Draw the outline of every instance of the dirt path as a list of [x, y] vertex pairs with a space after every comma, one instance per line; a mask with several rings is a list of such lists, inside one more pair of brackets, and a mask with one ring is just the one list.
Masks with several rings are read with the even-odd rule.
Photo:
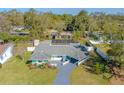
[[[121, 78], [116, 77], [118, 78], [112, 77], [110, 81], [110, 84], [113, 85], [124, 85], [124, 78], [121, 77]], [[123, 69], [120, 71], [121, 75], [124, 75], [123, 72], [124, 74], [124, 69]]]
[[110, 81], [110, 84], [113, 85], [124, 85], [124, 80], [120, 79], [122, 78], [117, 78], [113, 77]]

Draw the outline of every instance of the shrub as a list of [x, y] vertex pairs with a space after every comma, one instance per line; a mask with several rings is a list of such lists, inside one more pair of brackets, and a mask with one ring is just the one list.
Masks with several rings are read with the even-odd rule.
[[2, 64], [0, 62], [0, 68], [2, 68]]
[[104, 73], [103, 76], [103, 78], [108, 80], [109, 79], [110, 79], [112, 75], [109, 73]]

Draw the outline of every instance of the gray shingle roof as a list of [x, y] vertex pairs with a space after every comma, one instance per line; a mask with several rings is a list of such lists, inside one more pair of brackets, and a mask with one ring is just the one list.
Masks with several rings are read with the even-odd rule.
[[34, 52], [31, 56], [30, 60], [44, 60], [48, 59], [48, 56], [45, 54], [41, 52], [37, 53], [39, 52], [35, 53]]
[[40, 60], [44, 59], [48, 59], [49, 57], [53, 55], [58, 56], [69, 56], [75, 58], [75, 59], [80, 60], [84, 58], [85, 56], [86, 55], [82, 52], [84, 51], [82, 51], [78, 48], [74, 47], [75, 43], [73, 46], [73, 44], [65, 45], [51, 45], [51, 40], [46, 40], [48, 41], [44, 41], [39, 44], [36, 48], [34, 52], [29, 60], [39, 60], [40, 58]]

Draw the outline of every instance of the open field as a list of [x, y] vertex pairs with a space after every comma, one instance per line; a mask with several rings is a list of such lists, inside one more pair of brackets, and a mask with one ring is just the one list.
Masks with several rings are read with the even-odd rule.
[[70, 78], [71, 80], [71, 84], [80, 85], [103, 85], [108, 84], [108, 81], [102, 78], [102, 75], [97, 75], [87, 71], [84, 67], [83, 69], [83, 66], [80, 66], [74, 69]]
[[[5, 63], [0, 70], [0, 84], [29, 84], [27, 85], [32, 84], [52, 84], [52, 83], [55, 78], [57, 73], [57, 69], [32, 69], [30, 70], [25, 63], [26, 62], [24, 62], [20, 59], [18, 57], [14, 57], [12, 58]], [[27, 60], [28, 56], [29, 58], [30, 52], [29, 54], [25, 54], [25, 59], [23, 60]]]

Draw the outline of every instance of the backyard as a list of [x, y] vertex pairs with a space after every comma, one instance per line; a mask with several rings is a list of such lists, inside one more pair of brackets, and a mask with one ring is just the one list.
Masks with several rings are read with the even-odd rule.
[[24, 53], [24, 58], [22, 61], [19, 57], [15, 56], [17, 57], [13, 57], [10, 59], [4, 64], [3, 64], [1, 69], [0, 70], [0, 84], [26, 84], [30, 85], [33, 84], [37, 85], [42, 84], [52, 84], [52, 83], [55, 78], [57, 73], [57, 69], [37, 69], [39, 68], [35, 69], [29, 69], [29, 68], [25, 63], [28, 58], [30, 55], [30, 53], [26, 53], [25, 55]]

